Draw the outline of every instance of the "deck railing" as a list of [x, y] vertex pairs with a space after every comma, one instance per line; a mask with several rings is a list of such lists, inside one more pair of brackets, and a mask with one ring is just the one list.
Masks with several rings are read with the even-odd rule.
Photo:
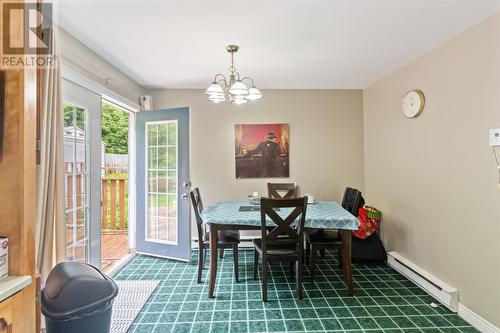
[[128, 178], [102, 178], [102, 193], [101, 227], [103, 232], [120, 232], [128, 229], [128, 209], [126, 208], [127, 188]]
[[[128, 181], [127, 177], [112, 177], [108, 176], [109, 172], [104, 169], [101, 187], [101, 228], [103, 232], [110, 233], [124, 233], [128, 228]], [[67, 211], [73, 211], [75, 212], [66, 214], [66, 219], [70, 218], [72, 221], [66, 221], [67, 225], [71, 226], [73, 222], [73, 218], [75, 215], [77, 223], [87, 223], [87, 221], [81, 221], [84, 216], [85, 196], [87, 190], [87, 186], [84, 172], [85, 168], [85, 162], [78, 163], [64, 162], [65, 172], [65, 207]]]

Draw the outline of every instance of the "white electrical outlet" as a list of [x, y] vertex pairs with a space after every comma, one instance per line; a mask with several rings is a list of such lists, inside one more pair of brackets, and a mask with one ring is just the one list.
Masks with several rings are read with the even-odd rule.
[[490, 146], [500, 146], [500, 128], [496, 128], [498, 129], [490, 129]]

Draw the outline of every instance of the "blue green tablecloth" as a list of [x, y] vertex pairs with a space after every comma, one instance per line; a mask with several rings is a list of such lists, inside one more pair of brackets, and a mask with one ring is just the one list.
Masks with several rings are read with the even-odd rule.
[[[307, 209], [305, 226], [311, 228], [357, 230], [359, 225], [358, 219], [344, 209], [341, 205], [334, 201], [318, 201], [317, 203], [309, 204]], [[240, 206], [250, 206], [251, 204], [247, 201], [239, 201], [235, 202], [221, 202], [205, 208], [201, 215], [204, 222], [210, 224], [224, 224], [261, 226], [260, 215], [260, 211], [240, 212], [239, 210]], [[290, 213], [291, 209], [279, 209], [278, 214], [284, 218]], [[267, 225], [273, 225], [272, 221], [268, 218]]]

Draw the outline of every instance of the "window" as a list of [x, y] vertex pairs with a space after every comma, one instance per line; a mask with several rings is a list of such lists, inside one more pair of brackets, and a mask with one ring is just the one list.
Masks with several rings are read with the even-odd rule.
[[154, 122], [146, 124], [146, 136], [147, 140], [146, 144], [147, 182], [147, 191], [146, 204], [147, 210], [146, 237], [148, 241], [177, 244], [177, 135], [177, 120], [172, 121]]
[[87, 126], [88, 122], [88, 113], [86, 109], [80, 106], [70, 103], [64, 102], [63, 114], [64, 130], [64, 170], [65, 202], [65, 218], [66, 254], [67, 260], [72, 261], [86, 262], [88, 249], [88, 224], [89, 208], [87, 195], [89, 186], [89, 178], [88, 163], [89, 147]]

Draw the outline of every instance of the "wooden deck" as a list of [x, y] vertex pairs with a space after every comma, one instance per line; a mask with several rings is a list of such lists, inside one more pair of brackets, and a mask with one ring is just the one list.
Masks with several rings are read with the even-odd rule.
[[101, 265], [101, 269], [105, 272], [110, 269], [113, 264], [129, 253], [128, 240], [127, 230], [118, 232], [110, 233], [103, 233], [101, 236], [101, 247], [102, 254]]

